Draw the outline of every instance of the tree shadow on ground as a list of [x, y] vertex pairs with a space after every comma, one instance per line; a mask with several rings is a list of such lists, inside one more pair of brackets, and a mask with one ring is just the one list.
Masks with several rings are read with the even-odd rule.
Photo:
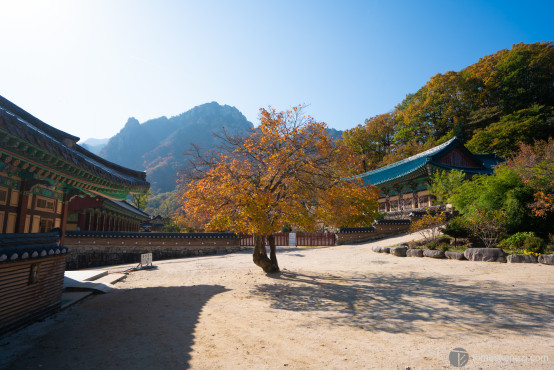
[[89, 298], [69, 311], [58, 315], [61, 322], [55, 329], [36, 339], [32, 348], [13, 360], [9, 368], [14, 369], [42, 368], [47, 369], [77, 369], [150, 368], [188, 368], [191, 357], [191, 348], [194, 343], [194, 331], [203, 307], [212, 297], [227, 290], [221, 285], [198, 285], [196, 286], [139, 288], [114, 292]]
[[336, 325], [356, 326], [373, 332], [408, 333], [423, 332], [428, 325], [438, 325], [490, 335], [495, 335], [495, 331], [501, 330], [525, 334], [533, 333], [547, 336], [551, 335], [552, 329], [551, 317], [554, 312], [554, 301], [553, 296], [493, 282], [463, 282], [457, 283], [443, 279], [419, 275], [414, 273], [391, 277], [373, 274], [352, 276], [348, 277], [322, 274], [309, 275], [285, 271], [272, 277], [276, 279], [275, 283], [261, 285], [251, 292], [255, 296], [261, 296], [271, 302], [271, 307], [276, 309], [309, 312]]

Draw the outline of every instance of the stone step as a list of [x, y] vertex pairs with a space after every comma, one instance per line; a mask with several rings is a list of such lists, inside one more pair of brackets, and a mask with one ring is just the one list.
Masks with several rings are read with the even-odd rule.
[[127, 276], [128, 275], [117, 273], [112, 273], [114, 274], [109, 274], [107, 275], [94, 280], [94, 283], [98, 283], [107, 284], [111, 285], [126, 278]]
[[65, 277], [71, 278], [71, 279], [79, 281], [93, 281], [109, 274], [107, 270], [79, 270], [77, 271], [65, 271]]
[[93, 291], [64, 291], [63, 293], [62, 291], [61, 304], [61, 308], [62, 310], [80, 301], [90, 295], [93, 294]]

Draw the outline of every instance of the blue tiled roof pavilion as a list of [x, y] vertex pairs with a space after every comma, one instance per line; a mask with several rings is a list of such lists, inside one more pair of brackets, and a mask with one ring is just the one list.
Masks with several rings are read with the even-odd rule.
[[364, 183], [380, 186], [428, 174], [428, 170], [432, 167], [448, 170], [453, 169], [473, 174], [490, 174], [494, 171], [492, 167], [504, 160], [494, 154], [476, 155], [473, 154], [455, 137], [444, 143], [418, 154], [386, 166], [381, 168], [358, 175], [355, 177], [362, 179]]

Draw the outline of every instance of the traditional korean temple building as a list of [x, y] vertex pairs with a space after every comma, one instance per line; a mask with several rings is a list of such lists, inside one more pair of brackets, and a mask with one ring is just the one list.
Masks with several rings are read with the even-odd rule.
[[[145, 215], [135, 210], [123, 201], [130, 194], [145, 194], [149, 187], [145, 173], [128, 169], [102, 159], [77, 144], [79, 138], [52, 127], [0, 96], [0, 335], [8, 331], [46, 316], [60, 308], [67, 249], [63, 247], [66, 230], [77, 225], [114, 230], [135, 230]], [[92, 200], [85, 205], [87, 199]]]
[[[78, 138], [48, 125], [0, 96], [0, 233], [27, 233], [46, 232], [54, 228], [66, 230], [69, 213], [69, 205], [72, 198], [85, 195], [106, 198], [113, 201], [123, 201], [131, 193], [144, 194], [149, 188], [145, 173], [125, 168], [100, 158], [77, 144]], [[126, 210], [127, 206], [118, 207], [112, 202], [103, 202], [110, 209], [117, 208]]]
[[67, 225], [66, 230], [73, 231], [79, 230], [84, 231], [109, 231], [132, 232], [138, 232], [143, 222], [150, 219], [149, 215], [133, 206], [125, 201], [112, 200], [98, 196], [78, 196], [72, 198], [69, 203]]
[[143, 230], [151, 232], [161, 232], [165, 224], [164, 219], [161, 215], [157, 215], [157, 216], [150, 218], [148, 221], [144, 222], [140, 225]]
[[380, 189], [379, 212], [398, 212], [429, 208], [432, 204], [432, 197], [429, 193], [428, 188], [430, 177], [437, 170], [459, 170], [469, 175], [478, 174], [493, 174], [493, 167], [504, 160], [494, 154], [487, 154], [481, 155], [473, 154], [455, 137], [440, 145], [413, 156], [384, 167], [356, 176], [362, 179], [364, 183], [375, 185]]

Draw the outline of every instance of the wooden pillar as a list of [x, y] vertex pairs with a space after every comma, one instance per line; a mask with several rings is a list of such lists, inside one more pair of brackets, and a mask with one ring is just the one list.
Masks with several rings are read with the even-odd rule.
[[79, 213], [78, 215], [78, 219], [77, 226], [79, 229], [80, 230], [85, 230], [86, 228], [86, 218], [87, 214], [85, 213]]
[[18, 209], [18, 214], [16, 228], [16, 233], [22, 233], [26, 232], [25, 227], [26, 216], [27, 216], [29, 210], [28, 207], [28, 201], [30, 195], [27, 188], [27, 182], [22, 180], [20, 191]]
[[399, 211], [400, 211], [404, 210], [404, 206], [403, 195], [400, 191], [398, 197], [398, 204], [399, 208], [398, 206]]
[[60, 241], [60, 245], [63, 246], [65, 241], [65, 237], [68, 212], [69, 201], [69, 197], [67, 193], [64, 193], [63, 196], [62, 210], [61, 229]]
[[82, 230], [90, 231], [91, 217], [90, 211], [87, 210], [85, 213], [85, 223], [84, 227], [86, 227]]

